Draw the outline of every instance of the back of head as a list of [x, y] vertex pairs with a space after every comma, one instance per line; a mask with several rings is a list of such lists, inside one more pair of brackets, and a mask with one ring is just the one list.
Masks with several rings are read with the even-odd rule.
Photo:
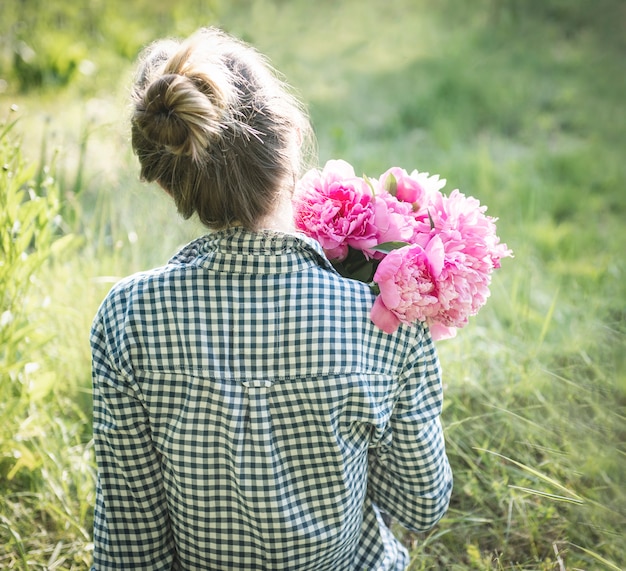
[[165, 40], [152, 44], [143, 53], [133, 92], [132, 143], [140, 162], [142, 180], [158, 182], [173, 197], [180, 213], [186, 218], [196, 213], [207, 227], [217, 229], [238, 223], [253, 230], [260, 220], [272, 211], [280, 193], [286, 186], [292, 186], [301, 168], [302, 153], [299, 142], [310, 135], [309, 122], [299, 103], [261, 55], [251, 47], [215, 28], [207, 28], [200, 31], [184, 42]]

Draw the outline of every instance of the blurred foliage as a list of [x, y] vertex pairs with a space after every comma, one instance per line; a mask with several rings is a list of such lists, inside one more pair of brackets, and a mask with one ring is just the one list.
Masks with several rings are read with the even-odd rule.
[[[162, 263], [176, 247], [204, 230], [174, 218], [168, 197], [137, 182], [136, 165], [128, 151], [125, 115], [117, 91], [126, 89], [133, 60], [143, 45], [161, 36], [185, 36], [202, 25], [217, 24], [258, 46], [287, 77], [309, 105], [319, 142], [320, 163], [342, 157], [372, 176], [393, 165], [439, 173], [448, 179], [447, 192], [456, 187], [480, 199], [498, 219], [499, 233], [516, 254], [494, 278], [490, 303], [456, 339], [439, 344], [446, 384], [444, 423], [456, 483], [451, 511], [432, 532], [414, 535], [397, 529], [414, 552], [410, 569], [618, 569], [626, 565], [620, 533], [626, 523], [625, 410], [626, 192], [626, 130], [620, 118], [626, 114], [626, 4], [621, 0], [445, 0], [435, 3], [424, 0], [183, 0], [91, 1], [0, 0], [0, 90], [25, 109], [21, 122], [25, 141], [3, 138], [3, 162], [20, 174], [13, 201], [22, 212], [4, 221], [5, 241], [14, 233], [16, 216], [32, 216], [34, 237], [44, 227], [39, 247], [31, 239], [26, 247], [10, 241], [13, 269], [4, 276], [16, 305], [13, 331], [27, 330], [0, 365], [13, 376], [3, 384], [1, 418], [16, 418], [0, 435], [4, 459], [0, 467], [0, 542], [6, 546], [0, 565], [84, 569], [88, 565], [90, 520], [93, 501], [93, 465], [89, 447], [89, 350], [86, 342], [90, 319], [110, 284], [121, 275]], [[79, 233], [83, 242], [65, 245], [72, 255], [48, 257], [55, 237]], [[17, 160], [20, 151], [38, 159], [36, 168]]]
[[[53, 364], [56, 356], [51, 352], [56, 332], [50, 328], [49, 319], [58, 308], [51, 306], [50, 289], [44, 278], [52, 260], [61, 258], [75, 243], [75, 236], [62, 232], [60, 192], [50, 167], [40, 168], [24, 160], [15, 122], [2, 122], [0, 126], [0, 304], [0, 471], [0, 542], [5, 552], [22, 554], [18, 559], [8, 558], [9, 563], [19, 561], [24, 569], [31, 568], [32, 559], [28, 557], [22, 534], [27, 528], [34, 536], [58, 540], [67, 538], [68, 525], [73, 528], [72, 538], [78, 529], [78, 543], [69, 542], [75, 559], [86, 564], [89, 552], [86, 546], [90, 537], [91, 509], [85, 499], [93, 495], [93, 470], [89, 462], [89, 448], [85, 444], [85, 414], [65, 394], [72, 386], [61, 375], [63, 368]], [[0, 551], [0, 567], [11, 566]], [[56, 500], [38, 490], [49, 488]], [[62, 562], [61, 549], [55, 558]], [[64, 411], [63, 418], [57, 418], [60, 410]]]
[[10, 480], [23, 468], [32, 471], [38, 463], [27, 443], [19, 435], [19, 428], [27, 419], [29, 412], [48, 396], [57, 382], [55, 373], [34, 360], [34, 355], [50, 340], [41, 329], [42, 310], [49, 300], [33, 300], [31, 295], [33, 282], [45, 263], [54, 255], [62, 251], [73, 238], [70, 234], [60, 238], [58, 213], [60, 209], [59, 192], [53, 178], [44, 172], [37, 178], [35, 166], [25, 164], [22, 158], [19, 143], [12, 132], [13, 122], [0, 127], [0, 246], [0, 415], [3, 419], [0, 442], [0, 483]]
[[215, 2], [211, 0], [184, 0], [173, 3], [161, 1], [135, 0], [131, 2], [119, 0], [78, 0], [71, 3], [45, 0], [2, 0], [0, 7], [2, 18], [0, 22], [0, 76], [11, 85], [14, 81], [22, 93], [34, 89], [64, 87], [81, 76], [92, 81], [103, 75], [107, 83], [113, 77], [120, 60], [132, 61], [142, 47], [157, 36], [189, 33], [201, 25], [210, 24], [215, 17]]

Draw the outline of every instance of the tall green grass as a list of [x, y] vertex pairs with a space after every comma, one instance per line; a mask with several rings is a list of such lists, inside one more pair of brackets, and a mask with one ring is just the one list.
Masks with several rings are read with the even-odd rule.
[[6, 121], [0, 125], [0, 345], [0, 487], [0, 542], [3, 546], [0, 563], [3, 568], [31, 569], [44, 563], [49, 569], [59, 568], [69, 559], [86, 565], [88, 561], [94, 473], [90, 451], [87, 400], [80, 406], [76, 400], [78, 384], [85, 381], [74, 376], [77, 369], [87, 372], [86, 355], [77, 356], [73, 344], [75, 339], [57, 338], [66, 331], [54, 327], [62, 321], [62, 308], [51, 294], [52, 284], [62, 276], [52, 270], [51, 264], [63, 258], [76, 244], [73, 234], [62, 234], [60, 213], [61, 209], [59, 189], [48, 168], [37, 169], [35, 164], [24, 161], [14, 122]]
[[[622, 536], [626, 521], [626, 380], [623, 349], [626, 339], [625, 219], [626, 133], [621, 121], [626, 104], [624, 5], [619, 0], [522, 2], [514, 0], [374, 1], [181, 1], [169, 9], [155, 3], [92, 2], [79, 13], [75, 6], [29, 0], [11, 6], [2, 24], [4, 50], [0, 65], [8, 102], [20, 105], [18, 124], [3, 134], [1, 163], [20, 176], [2, 180], [1, 192], [12, 194], [23, 215], [36, 216], [42, 237], [17, 243], [12, 220], [0, 227], [0, 236], [14, 253], [0, 260], [0, 293], [14, 305], [3, 307], [1, 357], [0, 510], [0, 568], [85, 569], [89, 562], [94, 468], [90, 445], [89, 351], [87, 336], [92, 315], [113, 281], [130, 272], [163, 263], [177, 246], [203, 231], [196, 223], [182, 223], [166, 196], [138, 184], [136, 166], [128, 151], [125, 100], [132, 60], [141, 45], [157, 36], [187, 34], [200, 24], [218, 24], [254, 43], [281, 69], [309, 105], [319, 142], [320, 161], [342, 157], [373, 177], [392, 165], [440, 173], [449, 185], [480, 199], [499, 220], [499, 232], [517, 256], [495, 274], [490, 303], [456, 338], [438, 345], [447, 387], [443, 420], [456, 483], [450, 511], [435, 529], [423, 535], [395, 529], [412, 549], [411, 569], [556, 569], [620, 569], [626, 567]], [[34, 263], [28, 270], [9, 271], [24, 252]], [[33, 49], [27, 72], [13, 60], [29, 52], [20, 42]], [[35, 32], [53, 27], [56, 41]]]

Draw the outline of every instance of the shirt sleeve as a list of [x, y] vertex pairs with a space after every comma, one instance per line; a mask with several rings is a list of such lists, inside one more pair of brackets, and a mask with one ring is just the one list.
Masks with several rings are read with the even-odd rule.
[[452, 475], [446, 452], [440, 417], [443, 399], [440, 367], [436, 349], [429, 332], [426, 328], [419, 344], [412, 353], [401, 375], [400, 391], [396, 399], [390, 421], [380, 444], [370, 450], [369, 477], [369, 493], [374, 503], [408, 529], [416, 531], [424, 531], [435, 525], [445, 513], [449, 504], [452, 487]]
[[175, 550], [161, 477], [159, 456], [152, 444], [150, 427], [139, 390], [132, 378], [116, 369], [104, 338], [102, 324], [95, 321], [91, 336], [94, 413], [93, 423], [95, 451], [98, 468], [97, 494], [94, 521], [94, 557], [92, 571], [128, 569], [141, 569], [147, 571], [170, 570], [175, 567]]

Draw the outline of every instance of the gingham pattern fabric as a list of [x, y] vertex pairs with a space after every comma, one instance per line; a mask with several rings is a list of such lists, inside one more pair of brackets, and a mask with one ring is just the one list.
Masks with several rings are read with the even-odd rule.
[[364, 571], [405, 569], [409, 554], [382, 522], [379, 508], [412, 530], [432, 527], [447, 509], [452, 484], [439, 418], [442, 398], [439, 363], [429, 333], [421, 327], [402, 327], [391, 336], [373, 327], [368, 314], [374, 298], [366, 285], [337, 275], [316, 242], [299, 235], [231, 229], [194, 240], [162, 268], [131, 276], [115, 286], [100, 307], [92, 329], [95, 447], [98, 466], [97, 500], [95, 509], [93, 570], [271, 570]]

